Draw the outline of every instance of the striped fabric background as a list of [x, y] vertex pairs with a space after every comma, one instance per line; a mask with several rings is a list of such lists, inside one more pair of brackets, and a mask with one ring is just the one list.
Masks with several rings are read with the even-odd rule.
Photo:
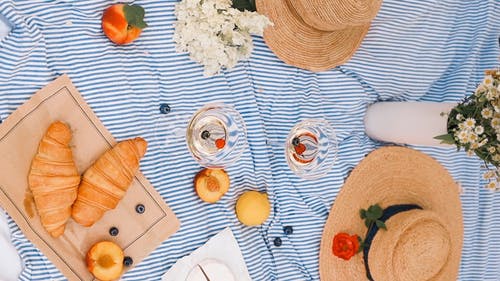
[[[184, 54], [177, 54], [172, 39], [175, 1], [157, 0], [134, 1], [146, 9], [148, 27], [133, 45], [117, 46], [108, 41], [101, 32], [100, 19], [103, 9], [115, 1], [69, 0], [49, 1], [35, 0], [0, 0], [0, 11], [15, 27], [0, 43], [0, 118], [4, 119], [36, 91], [63, 73], [67, 73], [100, 119], [118, 140], [141, 135], [150, 143], [149, 148], [140, 168], [181, 220], [181, 229], [134, 269], [124, 276], [122, 280], [157, 280], [181, 257], [193, 251], [226, 226], [231, 227], [240, 245], [251, 276], [255, 280], [319, 280], [318, 254], [322, 228], [335, 197], [348, 173], [368, 152], [383, 144], [372, 141], [364, 134], [363, 117], [367, 105], [379, 100], [458, 101], [473, 90], [482, 77], [483, 70], [498, 66], [500, 25], [500, 0], [385, 0], [362, 46], [348, 63], [327, 72], [313, 73], [288, 66], [278, 60], [259, 36], [254, 39], [255, 49], [250, 60], [239, 63], [236, 68], [211, 78], [203, 78], [203, 69]], [[235, 105], [245, 120], [248, 132], [248, 144], [240, 162], [227, 169], [233, 183], [230, 190], [218, 204], [203, 204], [194, 193], [191, 180], [200, 168], [188, 153], [183, 134], [188, 119], [196, 109], [211, 101], [223, 101]], [[500, 280], [500, 193], [492, 193], [482, 188], [480, 161], [454, 149], [416, 147], [441, 161], [461, 184], [465, 231], [465, 239], [459, 280]], [[288, 168], [284, 157], [283, 144], [287, 133], [296, 122], [310, 117], [324, 117], [336, 128], [339, 151], [335, 167], [327, 177], [314, 181], [299, 180]], [[59, 272], [24, 236], [11, 219], [10, 224], [14, 244], [26, 265], [19, 280], [65, 280]], [[268, 192], [273, 207], [270, 218], [262, 227], [248, 228], [238, 223], [233, 211], [235, 201], [239, 194], [250, 189]], [[158, 110], [161, 103], [168, 103], [173, 111], [164, 116]], [[293, 226], [293, 235], [284, 235], [283, 226]], [[281, 237], [282, 247], [273, 246], [274, 237]]]

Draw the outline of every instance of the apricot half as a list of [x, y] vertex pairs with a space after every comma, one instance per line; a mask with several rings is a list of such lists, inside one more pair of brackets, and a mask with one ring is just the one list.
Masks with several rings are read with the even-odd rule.
[[87, 267], [90, 272], [98, 279], [102, 281], [109, 281], [118, 279], [122, 273], [123, 267], [123, 263], [124, 255], [122, 249], [116, 244], [110, 241], [102, 241], [93, 245], [87, 254], [86, 259]]
[[226, 172], [222, 169], [213, 169], [205, 168], [196, 175], [194, 179], [194, 185], [196, 193], [200, 198], [202, 200], [209, 203], [214, 203], [218, 201], [228, 190], [230, 185], [230, 181], [229, 177]]

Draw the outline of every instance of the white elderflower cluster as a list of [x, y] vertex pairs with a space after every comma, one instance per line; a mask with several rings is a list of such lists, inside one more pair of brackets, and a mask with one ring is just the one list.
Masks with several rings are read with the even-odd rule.
[[204, 66], [204, 72], [205, 76], [211, 76], [217, 74], [223, 68], [230, 69], [234, 67], [237, 63], [240, 60], [249, 58], [253, 48], [253, 44], [251, 35], [262, 35], [265, 27], [272, 24], [268, 18], [255, 12], [243, 11], [243, 12], [231, 7], [232, 0], [182, 0], [176, 7], [176, 11], [177, 21], [175, 25], [174, 39], [178, 52], [188, 52], [192, 60], [196, 61]]

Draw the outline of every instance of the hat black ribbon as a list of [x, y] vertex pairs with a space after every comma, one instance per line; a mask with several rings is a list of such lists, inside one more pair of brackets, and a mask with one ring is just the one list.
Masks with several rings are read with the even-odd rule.
[[[368, 256], [373, 238], [375, 237], [379, 230], [379, 227], [374, 224], [368, 231], [364, 243], [363, 256], [367, 277], [370, 281], [374, 281], [371, 275], [368, 263]], [[382, 216], [379, 220], [385, 223], [388, 219], [397, 214], [403, 212], [409, 211], [415, 209], [423, 209], [419, 206], [414, 204], [403, 204], [401, 205], [393, 205], [386, 208], [383, 212]]]

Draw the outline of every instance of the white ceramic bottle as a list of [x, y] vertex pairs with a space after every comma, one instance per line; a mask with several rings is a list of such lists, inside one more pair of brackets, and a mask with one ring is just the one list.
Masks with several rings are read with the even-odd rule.
[[449, 113], [452, 108], [457, 105], [456, 103], [438, 102], [379, 102], [373, 104], [368, 107], [364, 120], [365, 126], [365, 131], [368, 136], [376, 140], [401, 144], [421, 145], [432, 146], [451, 146], [447, 144], [441, 144], [439, 140], [434, 139], [435, 136], [446, 134], [447, 114], [443, 115], [440, 113]]

